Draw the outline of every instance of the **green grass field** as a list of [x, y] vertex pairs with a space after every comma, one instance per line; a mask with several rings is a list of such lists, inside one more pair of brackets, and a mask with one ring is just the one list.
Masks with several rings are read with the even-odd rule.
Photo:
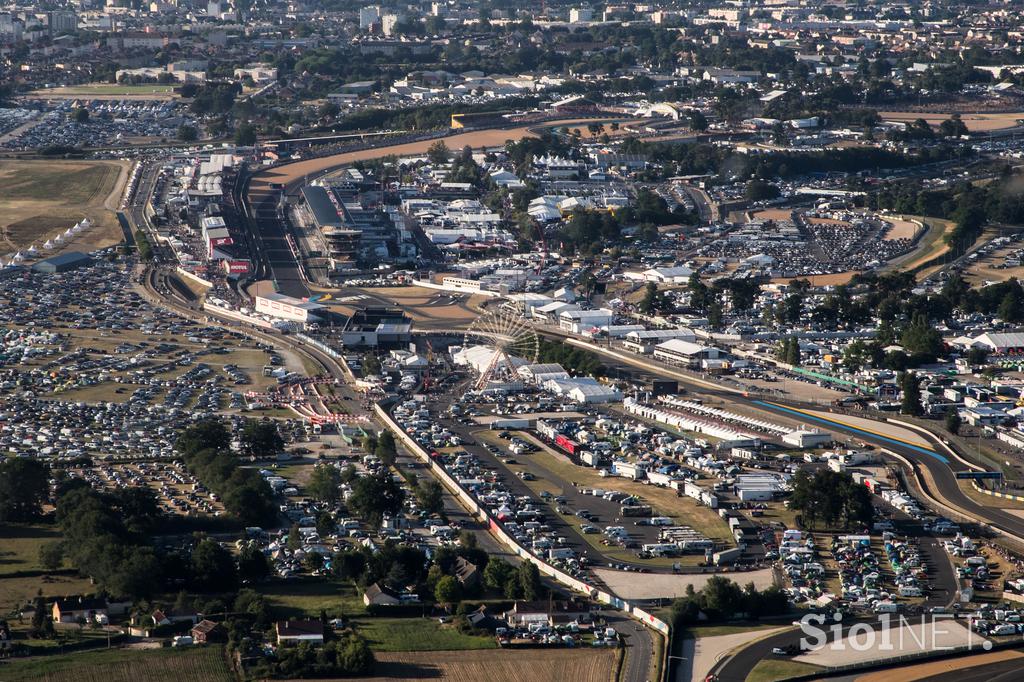
[[431, 651], [492, 649], [498, 647], [493, 638], [464, 635], [449, 624], [442, 625], [436, 619], [412, 617], [414, 618], [360, 618], [353, 621], [357, 632], [366, 638], [374, 651]]
[[348, 617], [365, 614], [366, 612], [362, 597], [354, 585], [329, 581], [320, 579], [271, 582], [260, 587], [260, 591], [265, 597], [272, 610], [274, 617], [284, 619], [289, 618], [318, 617], [322, 609], [332, 616], [341, 616]]
[[118, 649], [79, 653], [71, 655], [39, 657], [15, 662], [0, 662], [0, 682], [103, 682], [137, 680], [173, 680], [177, 682], [232, 682], [234, 678], [224, 658], [221, 646], [184, 649], [130, 650]]
[[822, 669], [818, 666], [786, 660], [768, 659], [759, 661], [746, 678], [746, 682], [778, 682], [792, 677], [814, 673]]
[[39, 96], [90, 95], [117, 96], [115, 95], [161, 95], [165, 96], [174, 94], [174, 85], [152, 84], [143, 84], [137, 85], [96, 83], [38, 90], [32, 93]]
[[45, 542], [60, 540], [60, 533], [53, 527], [39, 524], [1, 524], [0, 529], [0, 577], [22, 571], [42, 570], [39, 561], [39, 549]]

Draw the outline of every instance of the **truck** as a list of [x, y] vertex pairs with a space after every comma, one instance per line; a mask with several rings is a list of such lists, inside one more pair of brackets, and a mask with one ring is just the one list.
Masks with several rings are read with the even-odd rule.
[[874, 605], [873, 610], [876, 613], [896, 613], [900, 611], [901, 605], [897, 603], [889, 601], [879, 601]]
[[554, 443], [556, 447], [570, 455], [577, 455], [580, 450], [580, 445], [575, 441], [562, 434], [557, 434], [554, 440]]
[[742, 557], [743, 551], [741, 548], [733, 548], [721, 551], [713, 553], [713, 561], [716, 566], [724, 566], [733, 564]]
[[652, 507], [649, 505], [624, 505], [620, 507], [620, 515], [624, 517], [649, 517], [652, 513]]

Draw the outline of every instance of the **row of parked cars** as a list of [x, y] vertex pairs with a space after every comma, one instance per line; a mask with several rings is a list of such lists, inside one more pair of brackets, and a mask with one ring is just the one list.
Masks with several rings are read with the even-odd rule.
[[[582, 575], [588, 562], [569, 546], [569, 538], [555, 531], [548, 521], [546, 505], [533, 496], [516, 493], [505, 481], [505, 476], [496, 465], [486, 464], [477, 456], [464, 451], [451, 453], [434, 453], [435, 461], [470, 494], [476, 497], [479, 502], [515, 541], [539, 557], [573, 575]], [[416, 401], [407, 401], [395, 407], [393, 414], [396, 420], [421, 446], [430, 451], [434, 445], [431, 436], [440, 426], [430, 418], [430, 412]]]

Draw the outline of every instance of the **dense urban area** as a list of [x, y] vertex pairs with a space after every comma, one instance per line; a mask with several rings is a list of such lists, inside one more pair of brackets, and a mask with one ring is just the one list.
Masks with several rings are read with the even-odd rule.
[[160, 679], [193, 682], [326, 679], [572, 682], [991, 681], [1024, 679], [1024, 161], [1024, 5], [1003, 0], [667, 0], [648, 3], [272, 0], [0, 0], [0, 682]]

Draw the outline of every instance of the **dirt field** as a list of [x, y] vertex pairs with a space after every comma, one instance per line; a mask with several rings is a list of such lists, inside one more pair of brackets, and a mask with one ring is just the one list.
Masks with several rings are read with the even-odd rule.
[[753, 218], [757, 220], [792, 220], [792, 210], [788, 209], [768, 209], [754, 213]]
[[482, 680], [490, 682], [521, 682], [526, 679], [532, 682], [562, 682], [567, 679], [576, 682], [607, 682], [614, 680], [616, 653], [613, 649], [550, 649], [376, 653], [378, 675], [370, 678], [357, 678], [362, 682], [381, 682], [388, 680], [432, 679], [456, 682], [476, 682]]
[[[692, 584], [695, 590], [700, 590], [715, 573], [697, 574], [679, 574], [657, 573], [645, 574], [642, 580], [638, 580], [636, 574], [604, 568], [595, 568], [594, 573], [619, 597], [629, 600], [636, 600], [679, 597], [685, 594], [687, 585]], [[759, 590], [773, 585], [773, 569], [767, 568], [761, 570], [721, 574], [742, 585], [752, 581]]]
[[[980, 650], [984, 638], [970, 631], [961, 622], [943, 621], [935, 629], [927, 628], [927, 624], [916, 623], [911, 625], [891, 628], [888, 635], [891, 648], [887, 650], [877, 645], [881, 643], [881, 636], [871, 630], [871, 635], [863, 634], [856, 638], [844, 637], [845, 648], [836, 652], [832, 647], [823, 647], [797, 656], [793, 660], [827, 667], [865, 663], [869, 661], [887, 659], [923, 651], [932, 651], [945, 647], [972, 645]], [[873, 636], [876, 646], [864, 646], [870, 643]]]
[[1003, 264], [1007, 256], [1017, 251], [1022, 247], [1018, 244], [1011, 244], [1005, 247], [995, 250], [971, 263], [964, 273], [964, 278], [973, 285], [983, 285], [987, 282], [1000, 282], [1015, 278], [1020, 279], [1024, 278], [1024, 265], [1009, 267], [995, 267]]
[[866, 673], [855, 678], [855, 682], [912, 682], [929, 679], [940, 674], [962, 670], [979, 666], [1020, 659], [1024, 658], [1024, 653], [1011, 650], [977, 654], [901, 667]]
[[824, 286], [846, 284], [860, 271], [847, 271], [845, 272], [817, 275], [802, 276], [797, 278], [777, 278], [772, 280], [773, 283], [788, 283], [794, 279], [805, 279], [809, 281], [812, 286]]
[[[1024, 112], [1012, 112], [1010, 113], [983, 113], [973, 114], [967, 113], [961, 114], [961, 119], [971, 132], [983, 132], [1006, 129], [1016, 126], [1018, 120], [1024, 118]], [[884, 112], [878, 112], [883, 121], [890, 122], [911, 122], [920, 118], [937, 127], [943, 121], [949, 118], [951, 114], [940, 114], [916, 112]]]
[[908, 220], [897, 219], [889, 222], [892, 226], [884, 236], [884, 240], [909, 239], [913, 239], [919, 228], [917, 224]]
[[[949, 245], [945, 242], [944, 238], [947, 233], [956, 227], [952, 221], [935, 218], [926, 218], [919, 216], [908, 216], [902, 215], [897, 218], [903, 221], [919, 220], [924, 223], [928, 230], [918, 243], [914, 251], [903, 257], [895, 259], [887, 264], [883, 270], [906, 270], [915, 268], [949, 251]], [[932, 269], [920, 272], [917, 278], [922, 279], [928, 275]]]
[[317, 301], [342, 313], [349, 314], [357, 307], [369, 305], [400, 306], [412, 319], [417, 328], [427, 327], [451, 329], [464, 329], [480, 316], [477, 307], [487, 298], [463, 293], [444, 291], [413, 286], [399, 287], [354, 288], [331, 291], [331, 299]]
[[[253, 176], [250, 187], [254, 191], [267, 191], [269, 183], [290, 183], [307, 176], [313, 176], [334, 168], [362, 160], [368, 160], [390, 155], [405, 156], [424, 154], [437, 139], [421, 141], [363, 150], [292, 163]], [[505, 141], [537, 136], [531, 130], [537, 126], [530, 125], [511, 129], [483, 130], [457, 134], [441, 138], [450, 149], [460, 149], [467, 145], [476, 148], [504, 145]], [[589, 119], [583, 118], [546, 123], [541, 127], [580, 127], [585, 134], [587, 122], [609, 123], [608, 119]]]
[[122, 240], [122, 232], [115, 215], [121, 192], [129, 172], [129, 164], [114, 162], [59, 161], [0, 161], [0, 254], [10, 254], [34, 244], [39, 248], [46, 240], [54, 238], [85, 217], [93, 223], [92, 227], [65, 241], [61, 246], [45, 253], [51, 255], [67, 250], [89, 251], [116, 244]]

